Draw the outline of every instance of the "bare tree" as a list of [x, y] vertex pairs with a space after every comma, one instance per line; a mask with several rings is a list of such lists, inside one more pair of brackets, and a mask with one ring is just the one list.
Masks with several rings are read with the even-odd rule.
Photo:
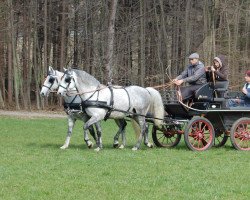
[[113, 61], [114, 43], [114, 36], [115, 32], [114, 28], [115, 24], [115, 20], [117, 5], [118, 0], [112, 0], [111, 3], [110, 15], [109, 19], [108, 36], [108, 43], [106, 55], [106, 75], [107, 73], [106, 78], [108, 81], [112, 81], [112, 73]]

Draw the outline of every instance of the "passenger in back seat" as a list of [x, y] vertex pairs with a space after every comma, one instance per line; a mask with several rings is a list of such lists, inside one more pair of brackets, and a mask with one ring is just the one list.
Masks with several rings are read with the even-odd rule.
[[[228, 80], [229, 70], [227, 63], [226, 65], [225, 56], [223, 55], [217, 55], [213, 60], [213, 65], [211, 66], [206, 66], [205, 68], [208, 81], [209, 82], [213, 83], [213, 87], [215, 90], [215, 96], [218, 97], [224, 97], [225, 91], [227, 90], [229, 82]], [[223, 91], [217, 91], [218, 88], [223, 89], [225, 90]]]
[[219, 88], [224, 88], [228, 86], [228, 80], [229, 70], [228, 66], [225, 61], [225, 56], [223, 55], [218, 55], [220, 56], [216, 56], [213, 60], [213, 65], [211, 66], [206, 66], [205, 68], [207, 77], [209, 82], [215, 82], [214, 88], [216, 89]]
[[214, 81], [212, 79], [212, 73], [214, 73], [216, 82], [217, 81], [226, 81], [228, 80], [229, 70], [227, 65], [225, 61], [225, 56], [222, 55], [216, 56], [213, 61], [213, 65], [211, 66], [207, 66], [205, 67], [206, 71], [209, 75], [210, 81]]
[[250, 107], [250, 70], [248, 70], [245, 75], [245, 79], [246, 83], [244, 85], [242, 89], [242, 93], [245, 95], [241, 98], [233, 99], [229, 99], [227, 103], [227, 107], [236, 107], [240, 106], [245, 107]]

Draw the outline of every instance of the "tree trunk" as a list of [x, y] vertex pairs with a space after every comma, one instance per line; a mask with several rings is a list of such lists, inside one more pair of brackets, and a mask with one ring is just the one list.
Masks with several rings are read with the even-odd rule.
[[5, 20], [4, 19], [4, 15], [0, 14], [0, 43], [1, 41], [0, 50], [0, 83], [0, 108], [4, 108], [5, 106], [5, 74], [5, 67], [6, 63], [5, 62], [5, 50], [4, 52], [5, 44], [5, 31], [2, 30], [5, 28], [6, 28]]
[[63, 67], [65, 67], [65, 33], [66, 27], [65, 29], [66, 24], [65, 15], [65, 0], [61, 0], [62, 7], [61, 22], [61, 34], [60, 41], [61, 39], [60, 44], [60, 60], [59, 67], [60, 71], [63, 71]]
[[[79, 16], [79, 12], [77, 8], [79, 4], [79, 1], [78, 0], [74, 0], [74, 8], [75, 12], [74, 23], [74, 46], [73, 61], [73, 66], [78, 66], [78, 52], [79, 48], [77, 47], [79, 47], [78, 42], [78, 24]], [[87, 28], [86, 26], [85, 29]], [[87, 22], [87, 19], [86, 20]]]
[[13, 101], [13, 71], [12, 53], [12, 43], [11, 30], [10, 26], [11, 26], [10, 20], [8, 20], [8, 45], [7, 47], [8, 51], [7, 56], [8, 54], [8, 104], [11, 105], [12, 105]]
[[185, 42], [186, 40], [185, 45], [185, 54], [186, 56], [191, 53], [190, 50], [191, 33], [191, 29], [192, 25], [191, 27], [190, 16], [191, 4], [192, 4], [191, 0], [187, 0], [186, 4], [185, 17]]
[[114, 45], [114, 41], [115, 29], [114, 31], [115, 20], [117, 5], [118, 0], [112, 0], [111, 3], [111, 7], [109, 19], [108, 36], [108, 43], [106, 55], [106, 79], [108, 82], [112, 82], [112, 78], [113, 74], [112, 75], [113, 61], [113, 55]]
[[146, 8], [146, 2], [144, 0], [140, 0], [140, 84], [143, 88], [144, 87], [145, 75], [145, 70], [146, 72], [145, 65], [145, 16], [144, 16]]
[[16, 46], [16, 39], [15, 32], [16, 34], [14, 27], [14, 12], [12, 2], [11, 0], [8, 0], [8, 5], [10, 9], [10, 17], [9, 22], [10, 20], [9, 26], [10, 24], [11, 40], [11, 45], [12, 59], [13, 63], [12, 61], [13, 66], [14, 86], [15, 102], [17, 111], [18, 110], [20, 110], [19, 99], [19, 79], [20, 79], [17, 65], [17, 61]]

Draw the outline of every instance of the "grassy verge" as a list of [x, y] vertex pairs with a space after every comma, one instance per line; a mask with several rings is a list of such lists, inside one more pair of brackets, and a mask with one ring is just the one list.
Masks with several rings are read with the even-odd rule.
[[157, 148], [149, 149], [143, 146], [141, 150], [134, 153], [131, 149], [135, 143], [135, 137], [130, 125], [127, 129], [127, 146], [125, 150], [112, 149], [113, 137], [117, 129], [112, 120], [103, 123], [103, 137], [104, 149], [98, 153], [91, 149], [87, 149], [82, 136], [82, 122], [76, 124], [69, 149], [61, 151], [60, 147], [64, 142], [67, 125], [66, 120], [60, 119], [20, 119], [0, 117], [1, 136], [0, 141], [0, 199], [103, 199], [209, 199], [250, 199], [250, 153], [233, 150], [229, 141], [224, 148], [214, 149], [204, 152], [192, 152], [187, 149], [183, 141], [175, 149], [163, 149]]

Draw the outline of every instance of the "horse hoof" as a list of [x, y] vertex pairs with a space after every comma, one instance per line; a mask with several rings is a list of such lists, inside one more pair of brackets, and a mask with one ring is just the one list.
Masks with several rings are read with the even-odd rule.
[[149, 148], [153, 148], [153, 144], [149, 143], [147, 145]]
[[102, 149], [100, 147], [96, 147], [98, 148], [94, 149], [94, 151], [98, 152]]
[[91, 142], [92, 141], [88, 142], [88, 147], [90, 150], [93, 146], [93, 143]]
[[137, 147], [133, 147], [132, 149], [133, 151], [137, 151], [139, 149]]
[[119, 149], [124, 149], [124, 145], [122, 143], [119, 147]]
[[68, 147], [63, 145], [64, 146], [62, 146], [59, 148], [64, 150], [68, 148]]
[[114, 143], [113, 146], [114, 148], [118, 148], [119, 144], [120, 143]]

